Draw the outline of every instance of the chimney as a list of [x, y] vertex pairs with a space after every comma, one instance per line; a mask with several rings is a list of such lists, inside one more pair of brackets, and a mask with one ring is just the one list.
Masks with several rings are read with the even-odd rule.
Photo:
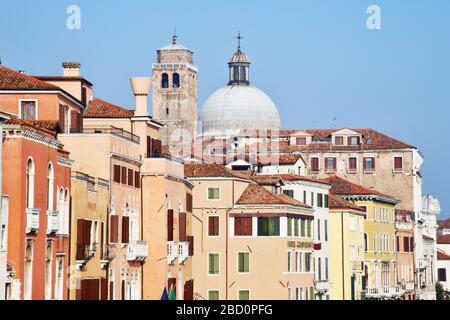
[[81, 66], [79, 62], [64, 62], [62, 63], [63, 69], [63, 76], [68, 77], [80, 77], [80, 66]]
[[280, 182], [279, 184], [278, 182], [275, 186], [275, 192], [277, 195], [281, 195], [282, 193]]
[[147, 105], [147, 98], [150, 86], [151, 78], [149, 77], [135, 77], [130, 79], [131, 84], [136, 101], [136, 107], [135, 116], [148, 116]]

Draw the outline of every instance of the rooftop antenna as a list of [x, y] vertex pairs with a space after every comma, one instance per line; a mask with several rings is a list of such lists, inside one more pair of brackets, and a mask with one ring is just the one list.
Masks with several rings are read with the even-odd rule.
[[238, 36], [234, 38], [238, 40], [238, 51], [240, 51], [241, 47], [241, 39], [243, 39], [243, 37], [241, 35], [240, 31], [238, 31]]

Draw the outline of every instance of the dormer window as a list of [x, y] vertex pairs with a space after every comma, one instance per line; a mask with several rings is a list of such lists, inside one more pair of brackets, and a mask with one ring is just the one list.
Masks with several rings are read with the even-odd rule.
[[348, 138], [348, 145], [359, 145], [360, 143], [360, 138], [357, 136], [352, 136]]
[[302, 145], [300, 146], [306, 145], [306, 138], [304, 137], [297, 137], [296, 140], [296, 145]]
[[338, 136], [336, 137], [335, 138], [335, 145], [340, 146], [344, 145], [343, 144], [344, 139], [343, 138], [342, 136]]

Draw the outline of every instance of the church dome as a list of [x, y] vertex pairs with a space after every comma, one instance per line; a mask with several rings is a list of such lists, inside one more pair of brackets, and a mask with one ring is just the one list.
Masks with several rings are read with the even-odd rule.
[[280, 118], [277, 108], [269, 96], [259, 89], [251, 85], [249, 80], [250, 60], [245, 53], [242, 52], [240, 46], [240, 39], [242, 38], [239, 33], [238, 38], [239, 41], [237, 50], [228, 62], [230, 79], [227, 86], [221, 88], [208, 98], [203, 107], [202, 114], [202, 131], [204, 135], [228, 136], [237, 134], [239, 131], [247, 129], [251, 130], [256, 129], [262, 130], [281, 129]]
[[227, 85], [217, 91], [207, 99], [202, 111], [202, 115], [203, 133], [207, 135], [227, 135], [234, 134], [243, 129], [258, 129], [263, 130], [280, 128], [280, 118], [277, 108], [269, 96], [259, 89], [250, 85]]

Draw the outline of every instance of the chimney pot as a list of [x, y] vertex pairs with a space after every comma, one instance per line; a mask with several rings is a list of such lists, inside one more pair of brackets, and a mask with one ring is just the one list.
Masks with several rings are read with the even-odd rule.
[[151, 77], [134, 77], [129, 79], [132, 87], [132, 89], [136, 99], [136, 107], [135, 116], [148, 116], [147, 105], [147, 98], [149, 91], [151, 81]]
[[62, 63], [63, 71], [63, 76], [72, 77], [80, 77], [80, 72], [81, 64], [78, 62], [64, 62]]

